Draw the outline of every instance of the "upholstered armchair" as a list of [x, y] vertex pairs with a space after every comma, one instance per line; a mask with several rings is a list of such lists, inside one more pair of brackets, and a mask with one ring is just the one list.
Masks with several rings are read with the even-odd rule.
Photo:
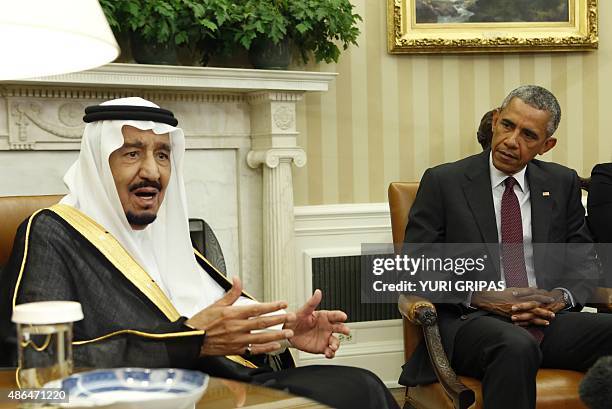
[[63, 196], [61, 195], [41, 195], [39, 196], [12, 196], [0, 197], [0, 220], [3, 220], [0, 224], [0, 268], [6, 264], [11, 253], [17, 229], [22, 222], [33, 213], [39, 209], [51, 206], [59, 202]]
[[[426, 343], [427, 349], [438, 383], [407, 388], [405, 409], [411, 408], [420, 409], [477, 409], [482, 408], [482, 395], [480, 382], [474, 378], [457, 376], [451, 367], [441, 342], [435, 306], [426, 299], [412, 296], [401, 296], [397, 305], [403, 317], [405, 361], [409, 359], [421, 341]], [[578, 396], [578, 385], [584, 374], [575, 371], [552, 369], [540, 369], [537, 375], [537, 408], [566, 409], [585, 409]], [[403, 242], [409, 211], [414, 201], [418, 187], [418, 182], [409, 183], [395, 182], [390, 184], [388, 193], [394, 243], [398, 244]], [[608, 311], [612, 305], [612, 290], [605, 288], [598, 288], [595, 295], [598, 309]]]

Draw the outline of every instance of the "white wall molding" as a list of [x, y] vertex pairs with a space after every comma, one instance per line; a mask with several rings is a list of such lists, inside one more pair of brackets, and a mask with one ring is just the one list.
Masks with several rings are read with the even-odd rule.
[[384, 202], [380, 203], [367, 203], [345, 204], [320, 205], [302, 206], [295, 207], [296, 218], [305, 219], [313, 219], [311, 220], [321, 219], [325, 220], [330, 219], [359, 219], [366, 218], [381, 219], [389, 216], [389, 210], [388, 203]]
[[389, 226], [381, 225], [376, 226], [366, 227], [352, 227], [348, 226], [323, 228], [319, 227], [304, 228], [300, 228], [299, 232], [300, 236], [309, 236], [332, 235], [359, 234], [370, 234], [374, 233], [383, 234], [389, 232]]
[[390, 230], [390, 223], [388, 203], [372, 203], [370, 204], [346, 204], [303, 206], [295, 207], [296, 229], [296, 235], [303, 236], [358, 234], [368, 235], [374, 233], [386, 243], [386, 235]]

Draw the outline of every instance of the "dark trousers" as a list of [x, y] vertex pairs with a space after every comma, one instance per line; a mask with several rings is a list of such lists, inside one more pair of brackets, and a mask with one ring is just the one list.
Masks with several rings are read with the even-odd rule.
[[493, 315], [486, 315], [474, 318], [467, 322], [460, 328], [455, 337], [452, 364], [457, 373], [482, 380], [484, 409], [535, 409], [536, 395], [535, 377], [539, 368], [571, 369], [584, 372], [601, 356], [612, 355], [612, 314], [597, 314], [573, 312], [559, 312], [548, 327], [543, 327], [544, 339], [539, 345], [530, 333], [512, 323], [508, 319]]
[[253, 377], [253, 383], [259, 384], [269, 387], [288, 391], [296, 395], [303, 396], [320, 402], [332, 407], [342, 409], [368, 408], [373, 409], [399, 409], [398, 405], [389, 391], [378, 377], [370, 371], [354, 367], [331, 365], [314, 365], [258, 374]]

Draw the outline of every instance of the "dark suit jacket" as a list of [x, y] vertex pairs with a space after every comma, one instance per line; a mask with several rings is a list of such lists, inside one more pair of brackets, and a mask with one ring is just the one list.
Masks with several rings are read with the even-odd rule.
[[591, 173], [591, 179], [587, 204], [588, 214], [588, 223], [591, 231], [595, 239], [598, 243], [598, 257], [600, 258], [603, 268], [603, 275], [601, 285], [607, 287], [612, 287], [612, 163], [603, 163], [595, 166]]
[[[427, 170], [423, 175], [415, 201], [410, 211], [405, 238], [405, 243], [498, 243], [498, 237], [489, 170], [489, 149], [481, 153], [453, 163], [445, 164]], [[580, 245], [579, 266], [573, 266], [574, 271], [568, 271], [566, 255], [555, 248], [555, 253], [534, 244], [534, 267], [539, 288], [550, 289], [561, 287], [569, 289], [576, 300], [583, 301], [589, 296], [594, 286], [593, 278], [599, 273], [595, 263], [591, 236], [585, 222], [578, 177], [575, 171], [557, 164], [533, 160], [527, 166], [526, 177], [531, 191], [532, 243], [588, 243]], [[460, 327], [475, 317], [485, 314], [485, 311], [469, 309], [461, 304], [437, 304], [440, 331], [445, 349], [451, 360], [455, 335]], [[404, 366], [399, 383], [410, 386], [434, 382], [435, 378], [423, 342]], [[494, 280], [500, 280], [499, 256], [490, 258], [489, 277]]]

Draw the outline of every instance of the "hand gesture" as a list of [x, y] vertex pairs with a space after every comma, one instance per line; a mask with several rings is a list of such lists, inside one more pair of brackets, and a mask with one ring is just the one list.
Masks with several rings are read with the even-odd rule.
[[251, 333], [251, 330], [259, 330], [280, 324], [286, 324], [295, 319], [294, 314], [278, 314], [270, 316], [261, 316], [287, 307], [287, 303], [282, 301], [241, 306], [232, 305], [240, 296], [242, 292], [242, 284], [238, 278], [234, 276], [232, 288], [223, 297], [213, 304], [199, 312], [184, 323], [193, 328], [206, 331], [204, 342], [201, 349], [201, 355], [224, 355], [241, 354], [248, 352], [255, 354], [267, 353], [277, 350], [282, 347], [277, 341], [289, 338], [295, 334], [290, 328], [278, 331]]
[[284, 328], [293, 330], [294, 335], [288, 339], [294, 347], [300, 350], [311, 353], [324, 353], [326, 358], [332, 359], [339, 347], [339, 340], [332, 333], [339, 333], [349, 335], [350, 330], [344, 323], [348, 317], [343, 311], [315, 311], [322, 299], [322, 292], [317, 289], [303, 307], [299, 309], [296, 313], [295, 321], [285, 323]]

